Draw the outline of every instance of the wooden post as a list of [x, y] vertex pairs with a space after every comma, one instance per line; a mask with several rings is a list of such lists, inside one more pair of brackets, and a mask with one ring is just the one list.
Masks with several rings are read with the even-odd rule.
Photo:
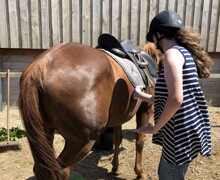
[[10, 69], [8, 69], [7, 74], [8, 74], [7, 78], [8, 82], [7, 91], [7, 141], [9, 144], [10, 138], [10, 132], [9, 121], [9, 117], [10, 103]]
[[[2, 82], [2, 78], [0, 75], [0, 112], [4, 111], [3, 110], [3, 88], [2, 84], [3, 80]], [[2, 68], [2, 63], [0, 61], [0, 72]]]
[[1, 76], [0, 79], [0, 112], [4, 111], [3, 110], [3, 95], [2, 97], [3, 93], [2, 80]]
[[[0, 142], [0, 147], [18, 146], [19, 144], [18, 142], [14, 141], [10, 141], [10, 129], [9, 122], [10, 116], [9, 118], [10, 112], [10, 77], [11, 79], [10, 69], [8, 69], [7, 74], [5, 73], [0, 73], [0, 79], [1, 77], [1, 76], [6, 77], [7, 77], [8, 82], [7, 91], [7, 142]], [[15, 77], [19, 75], [20, 77], [20, 73], [15, 73]]]

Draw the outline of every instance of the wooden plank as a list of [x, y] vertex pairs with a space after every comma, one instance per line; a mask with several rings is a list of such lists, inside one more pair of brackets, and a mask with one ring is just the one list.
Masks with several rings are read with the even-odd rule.
[[110, 33], [111, 35], [111, 30], [109, 22], [110, 20], [110, 15], [109, 10], [111, 10], [110, 4], [110, 0], [105, 0], [103, 1], [102, 2], [102, 33]]
[[167, 0], [158, 0], [158, 13], [167, 9], [168, 5], [168, 4]]
[[139, 15], [139, 4], [138, 2], [140, 1], [135, 0], [131, 0], [131, 18], [130, 25], [131, 23], [130, 28], [131, 28], [130, 35], [130, 40], [136, 44], [136, 45], [139, 44], [139, 40], [138, 42], [139, 36], [139, 22], [140, 24]]
[[3, 0], [0, 0], [0, 15], [1, 19], [0, 24], [1, 29], [0, 32], [0, 47], [2, 48], [6, 48], [10, 47], [10, 43], [9, 28], [8, 6], [7, 1]]
[[[2, 85], [3, 87], [3, 82], [1, 76], [0, 79], [0, 112], [4, 111], [3, 110], [3, 88]], [[2, 63], [0, 60], [0, 71], [2, 71]], [[0, 52], [1, 53], [1, 50]], [[0, 55], [1, 55], [2, 54], [0, 54]]]
[[39, 55], [41, 53], [45, 51], [46, 50], [38, 49], [1, 49], [1, 55], [2, 57], [7, 56], [8, 59], [19, 58], [18, 60], [20, 61], [21, 59], [19, 57], [23, 58], [26, 57], [26, 58], [22, 60], [24, 60], [29, 57], [35, 57]]
[[18, 56], [20, 55], [15, 56], [5, 55], [4, 57], [3, 55], [1, 59], [4, 64], [6, 62], [11, 63], [30, 63], [30, 60], [31, 62], [34, 58], [34, 56], [28, 56], [30, 57], [24, 56]]
[[148, 27], [149, 21], [147, 14], [148, 8], [147, 10], [148, 6], [148, 1], [140, 1], [140, 30], [139, 35], [140, 33], [139, 40], [139, 45], [141, 45], [145, 44], [146, 40], [146, 35], [149, 29]]
[[92, 8], [92, 13], [93, 11], [92, 18], [92, 46], [95, 47], [97, 46], [97, 42], [98, 38], [101, 33], [101, 5], [100, 1], [93, 1]]
[[75, 0], [73, 1], [72, 2], [72, 41], [75, 42], [80, 43], [82, 42], [81, 25], [81, 10], [80, 12], [81, 6], [81, 0]]
[[121, 37], [122, 41], [124, 39], [130, 39], [129, 29], [131, 28], [129, 27], [130, 21], [130, 9], [129, 11], [130, 5], [128, 0], [124, 1], [122, 1], [121, 17]]
[[91, 4], [90, 6], [90, 1], [86, 0], [82, 0], [82, 43], [86, 45], [91, 45], [91, 30], [90, 32], [91, 26], [91, 15], [90, 8]]
[[220, 74], [211, 74], [209, 78], [216, 78], [214, 79], [219, 78], [220, 78]]
[[195, 0], [194, 14], [193, 17], [193, 24], [192, 26], [194, 31], [199, 32], [197, 33], [201, 33], [201, 29], [202, 13], [202, 7], [203, 9], [202, 5], [201, 0]]
[[41, 26], [40, 21], [40, 16], [39, 1], [33, 0], [29, 1], [31, 2], [31, 28], [32, 32], [31, 30], [32, 38], [32, 48], [37, 49], [42, 48], [42, 44], [40, 36], [41, 36], [41, 32], [40, 30]]
[[202, 39], [202, 43], [205, 50], [207, 50], [208, 35], [209, 31], [209, 19], [210, 21], [209, 17], [210, 1], [204, 1], [203, 7], [202, 20], [201, 35]]
[[71, 20], [73, 19], [69, 18], [72, 16], [70, 16], [71, 12], [70, 0], [65, 0], [63, 1], [62, 2], [62, 14], [63, 12], [62, 18], [63, 24], [62, 28], [63, 32], [63, 42], [70, 42], [72, 38], [71, 37]]
[[29, 13], [28, 0], [21, 0], [23, 1], [19, 1], [20, 15], [21, 32], [21, 47], [24, 48], [31, 48], [31, 44], [30, 37], [31, 39], [30, 30]]
[[10, 37], [11, 43], [10, 41], [11, 48], [20, 48], [19, 43], [19, 37], [18, 39], [19, 34], [18, 23], [18, 17], [17, 4], [16, 2], [18, 1], [12, 0], [8, 0], [9, 15], [9, 19], [10, 33]]
[[185, 8], [186, 0], [179, 0], [177, 3], [177, 12], [179, 16], [180, 16], [184, 23], [185, 21]]
[[12, 70], [17, 69], [22, 69], [22, 71], [25, 67], [29, 66], [27, 65], [31, 63], [25, 62], [27, 63], [15, 62], [6, 62], [4, 63], [2, 68], [5, 69], [14, 69]]
[[120, 21], [121, 23], [120, 14], [120, 1], [112, 1], [112, 16], [111, 21], [112, 27], [110, 28], [112, 28], [111, 32], [112, 30], [112, 35], [116, 37], [118, 39], [120, 39], [120, 23], [121, 25]]
[[10, 141], [6, 142], [0, 142], [0, 147], [8, 147], [15, 146], [19, 146], [19, 143], [16, 141]]
[[213, 64], [211, 73], [218, 74], [219, 73], [220, 75], [220, 59], [213, 59]]
[[61, 19], [61, 14], [62, 16], [61, 9], [61, 0], [54, 0], [50, 2], [52, 3], [51, 6], [52, 22], [52, 46], [54, 46], [62, 42], [61, 27], [62, 26]]
[[42, 33], [41, 34], [42, 40], [41, 38], [42, 44], [42, 48], [45, 49], [46, 49], [52, 46], [52, 35], [51, 31], [52, 31], [51, 25], [52, 27], [51, 20], [51, 1], [49, 0], [41, 0], [41, 29], [40, 29]]
[[219, 16], [217, 24], [217, 29], [218, 31], [216, 33], [216, 47], [215, 52], [220, 52], [220, 7], [218, 10], [218, 18]]
[[176, 11], [176, 0], [169, 0], [168, 3], [168, 9], [171, 10]]
[[[10, 72], [10, 77], [13, 78], [19, 78], [21, 76], [22, 72]], [[0, 77], [3, 78], [8, 77], [8, 72], [0, 72]]]
[[157, 13], [157, 9], [158, 5], [157, 7], [157, 1], [153, 0], [150, 0], [149, 3], [149, 25], [151, 21], [153, 19]]
[[218, 23], [219, 15], [219, 11], [220, 1], [218, 0], [213, 0], [212, 3], [212, 5], [210, 9], [211, 16], [210, 21], [211, 21], [210, 24], [209, 35], [208, 48], [208, 52], [215, 52], [217, 41], [216, 43], [217, 35], [217, 26], [216, 26]]
[[194, 6], [193, 1], [195, 0], [186, 0], [186, 6], [185, 21], [185, 26], [188, 27], [192, 27], [193, 23], [193, 14]]

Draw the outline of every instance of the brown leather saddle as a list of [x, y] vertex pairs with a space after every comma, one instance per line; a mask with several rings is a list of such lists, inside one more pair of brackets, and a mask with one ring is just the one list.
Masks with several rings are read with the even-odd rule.
[[153, 79], [158, 77], [158, 70], [156, 62], [144, 51], [143, 51], [130, 40], [128, 39], [123, 40], [120, 42], [113, 36], [110, 34], [104, 33], [106, 34], [101, 34], [98, 39], [98, 45], [96, 48], [104, 49], [122, 58], [125, 58], [132, 61], [137, 67], [145, 84], [151, 87], [153, 86]]

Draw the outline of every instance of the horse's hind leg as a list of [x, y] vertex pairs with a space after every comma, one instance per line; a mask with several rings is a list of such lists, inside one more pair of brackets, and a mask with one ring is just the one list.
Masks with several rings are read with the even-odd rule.
[[78, 142], [70, 140], [66, 140], [65, 143], [64, 149], [63, 150], [59, 156], [58, 159], [59, 162], [64, 169], [64, 170], [67, 174], [69, 176], [71, 172], [78, 162], [86, 156], [90, 151], [95, 142], [95, 140], [90, 140], [86, 143], [82, 144], [82, 142]]
[[114, 143], [115, 147], [114, 151], [114, 155], [112, 163], [113, 167], [112, 168], [112, 172], [117, 175], [121, 172], [118, 171], [120, 171], [119, 166], [119, 161], [118, 157], [120, 152], [120, 149], [119, 148], [122, 141], [122, 126], [117, 126], [119, 127], [115, 127], [114, 130]]
[[[137, 133], [136, 138], [136, 154], [135, 165], [134, 170], [136, 174], [138, 179], [146, 179], [146, 175], [143, 171], [142, 166], [142, 159], [144, 144], [144, 139], [145, 135], [143, 134]], [[148, 111], [150, 107], [148, 105], [146, 102], [143, 102], [138, 110], [136, 114], [136, 118], [137, 128], [139, 128], [141, 126], [147, 126], [148, 122], [150, 118]]]

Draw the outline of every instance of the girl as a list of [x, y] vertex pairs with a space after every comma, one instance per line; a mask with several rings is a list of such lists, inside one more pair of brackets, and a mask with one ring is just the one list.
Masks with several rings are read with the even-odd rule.
[[159, 50], [164, 53], [163, 67], [160, 73], [155, 86], [155, 94], [154, 96], [144, 93], [140, 87], [136, 87], [134, 97], [150, 103], [154, 104], [154, 113], [155, 125], [152, 127], [141, 127], [135, 131], [139, 133], [153, 134], [153, 142], [162, 146], [162, 153], [160, 163], [159, 162], [158, 175], [160, 180], [183, 180], [189, 164], [200, 152], [202, 156], [211, 156], [211, 141], [210, 122], [208, 112], [207, 104], [200, 86], [199, 83], [198, 78], [206, 78], [210, 76], [211, 59], [199, 44], [200, 40], [200, 36], [188, 29], [184, 29], [182, 20], [176, 12], [168, 10], [161, 12], [154, 17], [150, 24], [150, 29], [147, 35], [147, 40], [154, 43]]

